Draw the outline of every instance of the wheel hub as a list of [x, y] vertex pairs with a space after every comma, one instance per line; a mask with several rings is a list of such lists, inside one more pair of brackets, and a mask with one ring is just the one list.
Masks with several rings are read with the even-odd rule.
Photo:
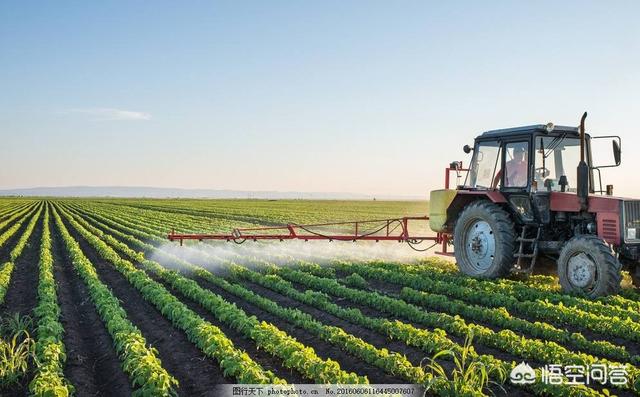
[[567, 268], [568, 278], [573, 285], [579, 288], [586, 288], [594, 283], [596, 276], [596, 266], [593, 260], [585, 253], [580, 253], [575, 255], [569, 259]]
[[491, 265], [495, 256], [496, 247], [495, 238], [490, 225], [486, 222], [482, 220], [477, 220], [469, 225], [466, 242], [466, 253], [472, 267], [477, 271], [481, 272], [487, 270]]

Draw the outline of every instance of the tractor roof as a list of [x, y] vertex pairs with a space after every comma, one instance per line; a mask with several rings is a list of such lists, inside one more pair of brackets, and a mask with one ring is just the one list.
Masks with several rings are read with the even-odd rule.
[[[542, 124], [533, 125], [486, 131], [479, 136], [483, 138], [490, 137], [497, 137], [521, 135], [532, 134], [541, 132], [546, 133], [547, 131], [547, 126]], [[568, 133], [568, 135], [573, 135], [578, 136], [579, 132], [578, 127], [564, 126], [554, 126], [552, 133]]]

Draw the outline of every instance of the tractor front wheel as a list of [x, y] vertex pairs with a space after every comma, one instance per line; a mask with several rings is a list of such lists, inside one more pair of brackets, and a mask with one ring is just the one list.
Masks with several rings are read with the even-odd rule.
[[588, 235], [575, 236], [565, 244], [560, 253], [558, 260], [558, 275], [560, 284], [564, 292], [583, 294], [591, 298], [614, 294], [619, 291], [622, 278], [620, 262], [613, 254], [609, 246], [601, 239], [596, 236]]
[[498, 278], [507, 275], [514, 263], [514, 249], [516, 237], [513, 223], [506, 211], [496, 204], [485, 201], [476, 201], [466, 206], [459, 216], [454, 229], [454, 239], [455, 255], [459, 270], [466, 275], [485, 278]]

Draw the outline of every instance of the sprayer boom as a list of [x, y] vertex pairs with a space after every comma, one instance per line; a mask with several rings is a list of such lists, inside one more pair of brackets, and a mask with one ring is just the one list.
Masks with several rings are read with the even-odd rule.
[[407, 242], [415, 244], [425, 241], [441, 242], [438, 236], [411, 235], [410, 230], [410, 225], [423, 222], [422, 229], [427, 230], [428, 215], [419, 217], [406, 217], [390, 219], [311, 224], [306, 225], [290, 224], [279, 226], [273, 226], [250, 228], [236, 228], [229, 234], [184, 234], [173, 231], [167, 236], [170, 241], [178, 241], [182, 244], [184, 240], [223, 240], [241, 243], [247, 240], [291, 240], [295, 239], [307, 241], [311, 240], [352, 241], [366, 240], [371, 241], [390, 241]]

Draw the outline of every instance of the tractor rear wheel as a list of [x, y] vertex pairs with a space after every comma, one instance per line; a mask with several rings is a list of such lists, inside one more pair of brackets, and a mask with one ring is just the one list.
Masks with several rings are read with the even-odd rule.
[[514, 250], [516, 237], [513, 223], [510, 218], [508, 213], [499, 206], [493, 203], [485, 201], [476, 201], [466, 206], [459, 216], [454, 228], [454, 239], [455, 255], [459, 270], [466, 275], [485, 278], [498, 278], [507, 275], [514, 263]]
[[558, 274], [560, 285], [565, 292], [583, 294], [593, 298], [617, 293], [620, 288], [622, 277], [620, 261], [614, 256], [610, 248], [602, 239], [592, 235], [581, 235], [574, 237], [565, 244], [560, 253], [558, 260]]

